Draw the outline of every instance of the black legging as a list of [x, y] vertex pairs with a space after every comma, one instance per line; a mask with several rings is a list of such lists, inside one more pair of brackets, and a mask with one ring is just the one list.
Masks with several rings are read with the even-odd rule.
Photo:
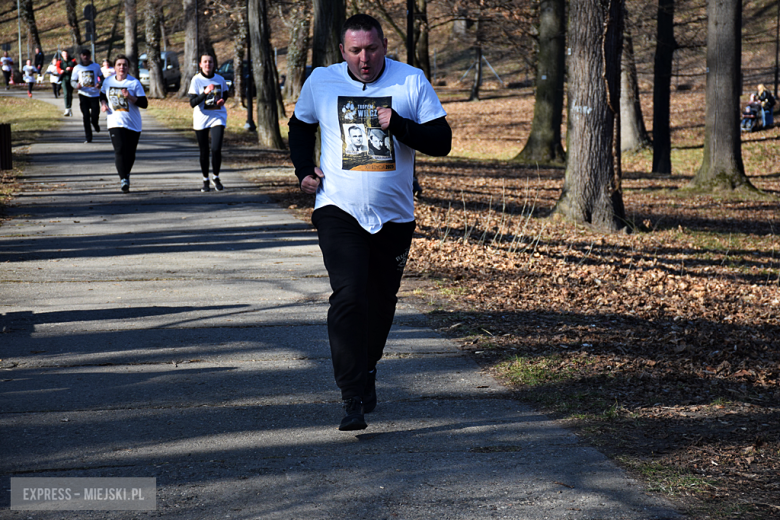
[[[216, 126], [195, 131], [199, 149], [199, 158], [203, 177], [208, 179], [209, 167], [209, 152], [211, 152], [211, 164], [214, 177], [218, 177], [220, 172], [222, 156], [221, 152], [225, 126]], [[211, 132], [211, 145], [209, 149], [209, 135]]]
[[110, 128], [109, 132], [114, 150], [115, 154], [115, 163], [120, 179], [128, 179], [135, 160], [138, 142], [141, 134], [137, 132], [124, 128]]
[[12, 73], [13, 72], [9, 71], [4, 70], [2, 71], [4, 76], [6, 88], [8, 89], [9, 88], [9, 84]]

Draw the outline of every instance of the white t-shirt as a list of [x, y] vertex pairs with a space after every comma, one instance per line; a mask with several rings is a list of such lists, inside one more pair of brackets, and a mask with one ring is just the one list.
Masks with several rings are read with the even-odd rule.
[[135, 78], [129, 75], [122, 81], [117, 80], [116, 76], [112, 75], [104, 80], [101, 90], [108, 99], [107, 124], [108, 128], [125, 128], [137, 132], [142, 132], [142, 119], [140, 110], [134, 103], [130, 103], [122, 94], [122, 89], [127, 89], [128, 93], [136, 97], [142, 97], [146, 95], [140, 82]]
[[227, 122], [227, 111], [224, 104], [220, 107], [215, 103], [228, 91], [228, 87], [223, 77], [217, 74], [211, 78], [207, 78], [198, 72], [192, 79], [188, 93], [198, 95], [202, 94], [205, 88], [210, 84], [214, 84], [215, 88], [207, 95], [206, 99], [194, 108], [193, 115], [193, 129], [200, 130], [216, 126], [226, 126]]
[[47, 68], [46, 73], [49, 74], [50, 82], [51, 83], [61, 83], [61, 79], [58, 74], [56, 65], [54, 64], [49, 64]]
[[414, 150], [380, 129], [376, 108], [391, 107], [401, 116], [421, 124], [447, 116], [436, 94], [420, 69], [385, 58], [385, 70], [375, 82], [365, 85], [349, 76], [346, 62], [323, 68], [316, 68], [305, 82], [294, 111], [296, 118], [305, 123], [319, 123], [322, 139], [320, 166], [325, 176], [316, 194], [315, 209], [328, 205], [334, 205], [355, 217], [361, 226], [372, 234], [378, 232], [386, 222], [410, 222], [414, 220], [413, 181]]
[[34, 83], [35, 79], [34, 75], [37, 73], [37, 69], [31, 65], [25, 65], [23, 68], [23, 80], [28, 83]]
[[71, 79], [77, 82], [83, 86], [78, 90], [79, 95], [84, 95], [90, 97], [98, 97], [100, 93], [100, 89], [99, 84], [102, 77], [102, 72], [100, 66], [93, 62], [86, 66], [79, 64], [73, 69]]
[[2, 62], [2, 70], [5, 71], [10, 71], [12, 70], [13, 62], [12, 58], [8, 57], [0, 57], [0, 62]]

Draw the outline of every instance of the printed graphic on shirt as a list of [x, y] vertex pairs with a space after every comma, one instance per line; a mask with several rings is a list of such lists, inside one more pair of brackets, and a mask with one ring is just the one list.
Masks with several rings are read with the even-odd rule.
[[222, 92], [221, 85], [214, 83], [214, 88], [211, 92], [207, 94], [204, 103], [204, 109], [207, 110], [219, 109], [220, 108], [217, 104], [217, 101], [222, 98]]
[[125, 112], [129, 112], [129, 105], [126, 97], [122, 93], [123, 88], [114, 87], [110, 87], [109, 90], [108, 97], [110, 105], [112, 111]]
[[338, 96], [338, 117], [342, 132], [342, 169], [358, 171], [392, 171], [396, 169], [393, 142], [391, 136], [381, 129], [378, 118], [378, 108], [392, 108], [392, 97], [356, 97]]
[[80, 70], [79, 73], [79, 82], [82, 87], [96, 87], [95, 79], [95, 75], [94, 71], [90, 70]]

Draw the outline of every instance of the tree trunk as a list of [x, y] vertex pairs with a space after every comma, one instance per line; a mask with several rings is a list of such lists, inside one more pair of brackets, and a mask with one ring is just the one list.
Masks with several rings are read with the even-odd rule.
[[627, 27], [624, 36], [624, 44], [621, 62], [620, 103], [621, 115], [620, 119], [621, 129], [621, 152], [636, 151], [648, 147], [650, 143], [642, 114], [637, 76], [636, 62], [634, 57], [633, 40], [631, 32]]
[[274, 72], [273, 58], [270, 43], [270, 29], [268, 24], [266, 0], [249, 0], [248, 16], [251, 45], [252, 70], [257, 92], [257, 126], [258, 142], [261, 147], [280, 150], [285, 149], [279, 126], [279, 118], [277, 108], [277, 98], [279, 91]]
[[197, 0], [182, 0], [183, 11], [185, 27], [184, 42], [184, 54], [182, 64], [182, 81], [177, 95], [180, 99], [188, 97], [188, 93], [192, 77], [198, 72], [197, 39], [197, 21], [196, 6]]
[[310, 2], [306, 1], [301, 3], [295, 13], [291, 24], [287, 58], [287, 75], [284, 87], [284, 97], [290, 101], [297, 101], [304, 82], [305, 70], [309, 44], [309, 32], [311, 23], [310, 18], [311, 10]]
[[514, 160], [526, 163], [561, 164], [565, 161], [565, 153], [562, 146], [562, 135], [561, 130], [563, 110], [565, 66], [565, 29], [566, 25], [565, 12], [566, 0], [542, 0], [539, 13], [538, 60], [533, 122], [528, 140], [524, 148]]
[[429, 27], [427, 15], [427, 0], [415, 0], [414, 36], [415, 44], [415, 66], [421, 69], [424, 73], [427, 79], [431, 82], [431, 70], [429, 54]]
[[147, 65], [149, 72], [150, 81], [149, 90], [146, 94], [150, 98], [165, 98], [166, 92], [166, 87], [163, 76], [160, 48], [161, 33], [160, 28], [160, 7], [159, 0], [146, 0], [145, 11], [144, 15], [145, 19], [145, 26]]
[[670, 106], [670, 97], [673, 56], [676, 46], [674, 38], [674, 0], [659, 0], [658, 5], [656, 49], [654, 67], [653, 112], [653, 161], [652, 172], [671, 175], [672, 171], [671, 164]]
[[106, 52], [106, 59], [111, 60], [111, 55], [115, 41], [117, 40], [117, 33], [122, 11], [122, 2], [117, 2], [115, 9], [114, 17], [111, 30]]
[[246, 46], [248, 35], [248, 27], [244, 9], [238, 9], [235, 13], [235, 21], [233, 37], [233, 55], [234, 75], [233, 79], [234, 101], [234, 106], [239, 107], [244, 105], [244, 90], [243, 63], [246, 53]]
[[125, 18], [124, 35], [125, 49], [124, 53], [127, 57], [129, 61], [129, 74], [138, 78], [138, 60], [137, 23], [137, 11], [136, 0], [124, 0], [125, 8]]
[[76, 53], [78, 48], [81, 46], [82, 42], [79, 26], [79, 18], [76, 9], [76, 0], [65, 0], [65, 4], [67, 15], [68, 24], [74, 49], [74, 54]]
[[570, 4], [569, 42], [571, 53], [568, 66], [569, 92], [569, 130], [567, 134], [567, 163], [562, 194], [554, 209], [555, 213], [575, 222], [588, 224], [604, 231], [618, 231], [626, 228], [625, 213], [621, 191], [619, 105], [620, 56], [622, 44], [623, 20], [623, 0], [581, 0]]
[[196, 61], [200, 63], [200, 57], [204, 54], [209, 54], [214, 58], [215, 64], [215, 70], [220, 65], [210, 37], [210, 28], [212, 21], [212, 11], [208, 10], [202, 10], [196, 14], [198, 23], [197, 32], [198, 48]]
[[476, 24], [477, 24], [475, 42], [475, 74], [468, 101], [479, 101], [479, 91], [481, 86], [482, 76], [482, 38], [481, 29], [482, 25], [480, 19], [482, 14], [478, 14]]
[[33, 49], [36, 47], [43, 50], [41, 44], [34, 13], [33, 4], [33, 0], [20, 0], [20, 14], [28, 29], [28, 46]]
[[339, 49], [341, 28], [346, 18], [346, 8], [344, 0], [314, 0], [313, 7], [313, 15], [312, 62], [312, 67], [328, 66], [342, 61], [342, 57]]
[[689, 185], [690, 188], [713, 190], [755, 189], [745, 174], [741, 153], [741, 138], [739, 120], [739, 108], [741, 61], [741, 29], [742, 7], [741, 0], [710, 0], [707, 5], [707, 56], [705, 136], [702, 165]]

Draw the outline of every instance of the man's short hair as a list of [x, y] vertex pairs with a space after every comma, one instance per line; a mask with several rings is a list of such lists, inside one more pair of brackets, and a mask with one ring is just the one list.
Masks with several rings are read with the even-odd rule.
[[126, 55], [122, 54], [118, 54], [114, 59], [113, 61], [109, 59], [105, 60], [109, 62], [110, 66], [115, 66], [116, 62], [120, 60], [121, 59], [125, 60], [127, 62], [128, 66], [130, 65], [130, 61], [128, 57]]
[[360, 127], [356, 125], [353, 125], [348, 128], [348, 133], [351, 137], [351, 133], [353, 130], [357, 130], [362, 137], [362, 135], [363, 133]]
[[87, 48], [80, 50], [80, 55], [86, 56], [90, 56], [91, 58], [91, 51]]
[[342, 27], [341, 34], [341, 44], [343, 45], [346, 32], [350, 30], [359, 31], [364, 31], [369, 32], [373, 29], [375, 29], [381, 41], [384, 40], [384, 36], [382, 28], [378, 20], [366, 14], [356, 14], [345, 21]]

